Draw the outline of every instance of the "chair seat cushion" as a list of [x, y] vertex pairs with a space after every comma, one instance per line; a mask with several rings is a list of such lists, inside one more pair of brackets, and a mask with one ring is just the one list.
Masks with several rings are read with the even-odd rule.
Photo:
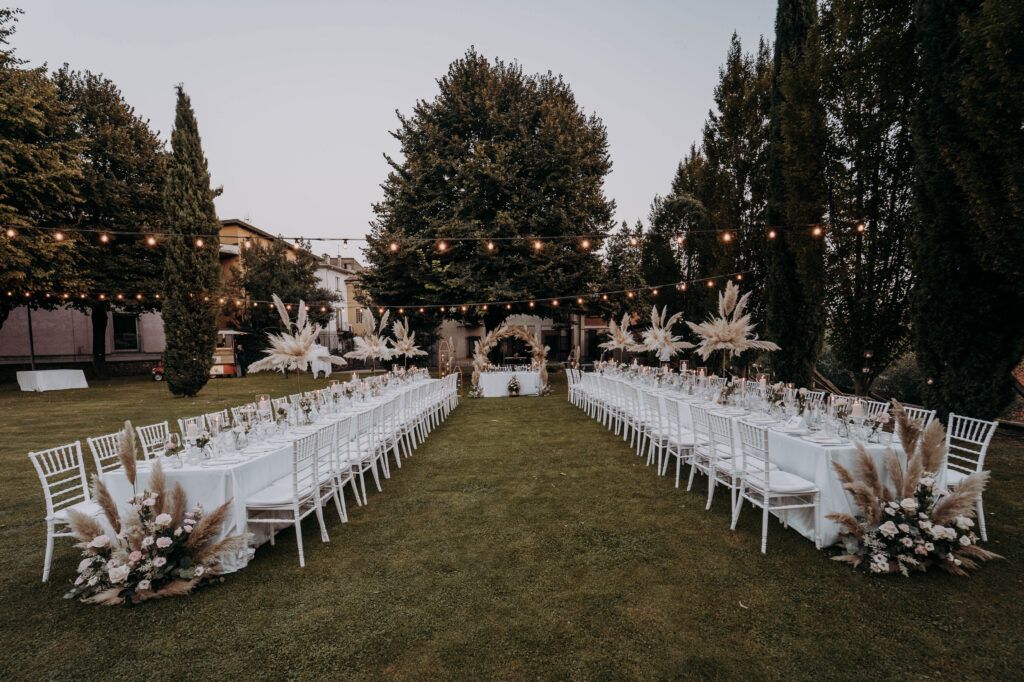
[[775, 470], [769, 471], [767, 485], [762, 471], [747, 473], [747, 484], [762, 490], [777, 493], [789, 493], [810, 492], [816, 490], [816, 486], [810, 481], [791, 473]]
[[947, 487], [951, 488], [955, 487], [970, 474], [951, 468], [947, 468], [946, 473], [947, 483]]
[[61, 509], [54, 512], [53, 517], [55, 521], [67, 523], [68, 519], [68, 513], [72, 510], [91, 517], [101, 516], [104, 512], [99, 505], [92, 501], [83, 501]]
[[[293, 482], [292, 475], [290, 474], [279, 479], [269, 486], [249, 496], [246, 500], [246, 506], [259, 507], [281, 505], [285, 505], [291, 503], [293, 499]], [[312, 492], [312, 490], [299, 491], [300, 498]]]

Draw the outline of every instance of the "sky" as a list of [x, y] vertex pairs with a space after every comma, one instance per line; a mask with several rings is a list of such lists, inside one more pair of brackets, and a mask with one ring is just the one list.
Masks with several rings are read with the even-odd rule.
[[[357, 238], [366, 234], [388, 170], [383, 154], [398, 155], [398, 145], [388, 132], [397, 128], [396, 110], [408, 114], [417, 100], [434, 98], [437, 78], [472, 45], [484, 56], [518, 61], [528, 73], [552, 71], [565, 77], [584, 111], [601, 116], [607, 129], [613, 168], [606, 181], [605, 194], [617, 203], [617, 221], [645, 218], [653, 196], [667, 193], [677, 165], [691, 144], [699, 140], [731, 34], [737, 31], [747, 51], [755, 51], [760, 36], [773, 37], [774, 0], [689, 0], [634, 2], [523, 0], [516, 2], [435, 0], [374, 2], [276, 2], [219, 0], [159, 2], [21, 0], [23, 14], [12, 42], [18, 56], [33, 66], [64, 64], [102, 74], [114, 81], [137, 112], [168, 140], [174, 113], [174, 84], [183, 83], [193, 102], [214, 185], [225, 189], [216, 202], [219, 218], [242, 218], [269, 232], [282, 235]], [[339, 254], [340, 244], [314, 244], [314, 251]]]

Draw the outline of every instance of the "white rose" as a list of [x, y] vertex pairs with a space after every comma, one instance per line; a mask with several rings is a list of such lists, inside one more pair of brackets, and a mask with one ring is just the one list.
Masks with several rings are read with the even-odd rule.
[[916, 512], [919, 506], [917, 500], [913, 498], [908, 497], [900, 501], [900, 505], [906, 512], [911, 513]]
[[148, 547], [154, 544], [155, 539], [151, 536], [147, 536], [142, 540], [141, 545], [143, 547]]
[[963, 546], [968, 546], [972, 543], [971, 542], [970, 538], [966, 536], [961, 536], [959, 539], [959, 543]]
[[973, 520], [967, 517], [961, 516], [956, 517], [956, 526], [963, 530], [967, 530], [974, 526]]
[[93, 539], [88, 546], [94, 548], [104, 548], [110, 546], [110, 539], [106, 534], [102, 534], [93, 538]]
[[115, 566], [108, 571], [109, 578], [112, 582], [117, 583], [123, 581], [129, 575], [130, 571], [129, 567], [125, 566]]
[[923, 485], [929, 489], [933, 487], [935, 483], [935, 479], [931, 477], [925, 477], [920, 480], [920, 484]]
[[195, 575], [196, 577], [200, 577], [204, 574], [205, 570], [205, 568], [204, 567], [200, 565], [195, 568]]
[[808, 393], [808, 389], [803, 387], [799, 389], [799, 395], [802, 396], [806, 396]]
[[162, 513], [155, 518], [155, 522], [157, 526], [164, 527], [169, 526], [172, 520], [172, 516], [166, 513]]
[[184, 530], [180, 527], [179, 527], [175, 529], [174, 534], [176, 536], [180, 536], [183, 531]]
[[158, 568], [164, 566], [167, 562], [166, 557], [158, 557], [153, 560], [153, 565]]
[[138, 590], [149, 590], [151, 585], [151, 580], [141, 580], [138, 584]]
[[81, 572], [85, 570], [91, 566], [92, 562], [92, 558], [86, 558], [81, 561], [77, 568], [77, 572]]
[[155, 506], [156, 502], [155, 498], [149, 497], [151, 498], [146, 498], [143, 502], [144, 505], [150, 507]]
[[897, 534], [898, 530], [895, 524], [891, 521], [887, 521], [887, 522], [879, 526], [879, 532], [889, 539], [893, 538]]
[[172, 540], [167, 537], [161, 537], [156, 540], [156, 546], [162, 549], [167, 547], [172, 544]]
[[934, 551], [935, 548], [933, 543], [930, 542], [926, 542], [924, 546], [927, 551], [930, 552]]

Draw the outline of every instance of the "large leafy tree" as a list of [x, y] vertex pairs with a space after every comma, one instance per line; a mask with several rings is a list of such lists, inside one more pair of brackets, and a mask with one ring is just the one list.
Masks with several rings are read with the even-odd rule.
[[[77, 183], [79, 200], [67, 216], [68, 225], [107, 232], [131, 232], [160, 231], [163, 214], [162, 197], [164, 166], [163, 145], [146, 120], [139, 118], [112, 81], [88, 72], [76, 72], [65, 66], [52, 75], [60, 98], [70, 110], [76, 134], [82, 141], [82, 174]], [[76, 266], [82, 277], [88, 280], [91, 293], [85, 298], [71, 297], [71, 304], [89, 314], [92, 322], [92, 351], [94, 372], [101, 377], [105, 374], [105, 355], [108, 314], [113, 308], [140, 312], [159, 309], [159, 300], [155, 295], [161, 290], [164, 255], [161, 248], [150, 246], [143, 235], [115, 235], [106, 243], [100, 242], [96, 234], [84, 233], [75, 248]], [[109, 295], [101, 299], [96, 292], [123, 294], [124, 300]]]
[[[619, 229], [609, 235], [605, 243], [603, 284], [601, 288], [607, 291], [620, 292], [637, 291], [648, 283], [643, 270], [643, 256], [642, 247], [645, 237], [642, 222], [638, 220], [632, 229], [625, 220]], [[630, 313], [640, 311], [640, 299], [636, 297], [630, 299], [623, 292], [609, 296], [604, 313], [621, 315], [627, 309]]]
[[[821, 78], [830, 134], [827, 174], [832, 228], [826, 232], [830, 247], [827, 257], [830, 343], [841, 368], [853, 378], [857, 394], [866, 394], [875, 378], [908, 348], [909, 300], [912, 284], [910, 264], [911, 242], [916, 224], [912, 200], [913, 164], [909, 119], [915, 92], [914, 78], [906, 70], [915, 61], [911, 28], [911, 4], [886, 0], [833, 0], [825, 6], [821, 19], [823, 63]], [[854, 226], [863, 223], [863, 231]]]
[[[590, 290], [600, 276], [600, 259], [595, 253], [610, 226], [614, 204], [604, 196], [603, 182], [611, 167], [605, 128], [599, 117], [583, 113], [567, 83], [552, 74], [526, 75], [518, 64], [487, 59], [471, 49], [438, 80], [439, 91], [432, 101], [417, 101], [411, 116], [399, 115], [400, 127], [392, 133], [401, 145], [402, 160], [388, 158], [392, 170], [383, 184], [384, 199], [374, 207], [376, 216], [365, 253], [370, 267], [361, 274], [363, 288], [373, 303], [383, 306], [438, 305], [568, 296]], [[487, 311], [452, 309], [409, 315], [411, 326], [428, 341], [441, 315], [494, 326], [510, 313], [504, 306], [490, 305]], [[519, 307], [511, 312], [536, 312], [562, 319], [575, 308], [575, 302], [565, 298], [560, 306]], [[580, 239], [546, 241], [539, 252], [532, 247], [532, 238], [574, 236]], [[467, 242], [449, 241], [447, 251], [440, 251], [436, 239], [478, 238]], [[485, 237], [503, 237], [492, 250], [487, 249]], [[590, 249], [580, 246], [584, 235], [590, 238]]]
[[167, 342], [164, 357], [164, 366], [168, 387], [175, 395], [194, 396], [207, 383], [213, 360], [220, 309], [221, 273], [219, 265], [219, 240], [215, 237], [220, 227], [214, 208], [214, 199], [218, 191], [211, 188], [207, 162], [202, 150], [197, 124], [189, 97], [178, 85], [175, 124], [171, 137], [172, 153], [169, 159], [163, 199], [168, 233], [164, 274], [165, 297], [162, 312]]
[[[278, 238], [265, 246], [257, 242], [241, 251], [240, 266], [233, 269], [231, 281], [227, 288], [230, 296], [240, 300], [249, 299], [268, 302], [275, 293], [287, 304], [295, 304], [302, 300], [307, 304], [309, 320], [324, 326], [332, 313], [331, 302], [337, 300], [336, 294], [321, 287], [316, 273], [317, 259], [303, 242], [293, 246]], [[233, 308], [233, 320], [238, 330], [250, 334], [243, 345], [247, 364], [262, 357], [260, 351], [268, 347], [266, 332], [279, 332], [281, 324], [280, 315], [272, 305], [255, 305]]]
[[[0, 241], [0, 327], [17, 306], [52, 307], [64, 299], [59, 294], [80, 290], [84, 284], [74, 264], [74, 235], [68, 233], [63, 241], [54, 240], [53, 233], [28, 228], [57, 225], [78, 202], [77, 185], [81, 178], [81, 164], [78, 157], [83, 145], [74, 133], [72, 115], [43, 69], [24, 69], [10, 45], [19, 10], [0, 9], [0, 222], [3, 226]], [[6, 237], [6, 229], [14, 229], [14, 238]]]
[[820, 49], [815, 30], [817, 15], [816, 0], [778, 0], [768, 136], [766, 223], [774, 228], [775, 238], [768, 240], [768, 263], [764, 294], [767, 337], [779, 344], [780, 350], [772, 354], [770, 361], [778, 377], [804, 385], [811, 385], [825, 336], [824, 241], [814, 238], [811, 225], [821, 223], [826, 207], [824, 165], [827, 137], [819, 80]]
[[1024, 132], [1019, 124], [1024, 105], [1024, 57], [1020, 37], [1024, 27], [1024, 7], [1019, 3], [991, 1], [956, 2], [936, 0], [915, 2], [915, 22], [920, 94], [913, 118], [917, 206], [920, 218], [914, 263], [917, 279], [913, 310], [914, 336], [918, 365], [928, 381], [924, 391], [927, 404], [944, 414], [953, 411], [981, 418], [994, 418], [1011, 399], [1011, 371], [1024, 353], [1024, 318], [1014, 312], [1024, 308], [1024, 242], [1020, 228], [1024, 215], [1024, 174], [1020, 160], [1024, 155]]

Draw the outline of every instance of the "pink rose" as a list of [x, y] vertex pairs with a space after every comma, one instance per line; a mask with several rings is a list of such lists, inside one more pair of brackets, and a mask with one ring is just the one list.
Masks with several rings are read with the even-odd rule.
[[78, 566], [77, 571], [80, 572], [84, 571], [92, 565], [92, 558], [86, 558], [81, 561]]
[[143, 557], [142, 551], [135, 550], [130, 553], [128, 558], [130, 562], [136, 562], [140, 561]]
[[172, 544], [172, 540], [167, 537], [161, 537], [156, 540], [156, 546], [162, 549], [167, 547]]
[[143, 502], [144, 505], [150, 507], [155, 506], [156, 502], [155, 498], [149, 497], [151, 498], [146, 498]]
[[141, 580], [138, 584], [138, 590], [149, 590], [151, 585], [151, 580]]
[[74, 583], [77, 586], [83, 583], [85, 579], [83, 575], [79, 575], [76, 579]]
[[914, 543], [912, 539], [907, 537], [903, 537], [901, 541], [904, 546], [908, 547], [912, 547]]
[[904, 524], [899, 524], [899, 529], [904, 533], [910, 533], [910, 528], [908, 524], [902, 523]]
[[158, 557], [153, 560], [153, 565], [158, 568], [164, 566], [167, 562], [166, 557]]

